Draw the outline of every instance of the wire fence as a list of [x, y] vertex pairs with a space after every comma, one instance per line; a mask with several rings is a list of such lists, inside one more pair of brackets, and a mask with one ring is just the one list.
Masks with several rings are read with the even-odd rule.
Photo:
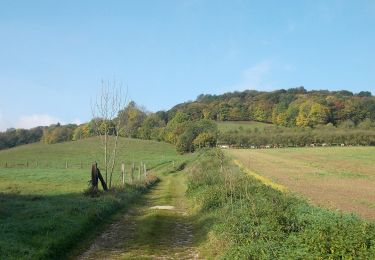
[[[0, 168], [24, 168], [47, 169], [91, 169], [91, 165], [96, 162], [89, 161], [91, 162], [85, 161], [41, 161], [37, 160], [23, 161], [12, 161], [0, 161]], [[174, 167], [175, 161], [171, 160], [160, 160], [158, 161], [138, 161], [130, 162], [124, 165], [126, 170], [133, 168], [145, 167], [146, 164], [148, 170], [153, 169], [162, 165], [169, 164]], [[115, 171], [120, 171], [122, 166], [123, 162], [116, 163]]]

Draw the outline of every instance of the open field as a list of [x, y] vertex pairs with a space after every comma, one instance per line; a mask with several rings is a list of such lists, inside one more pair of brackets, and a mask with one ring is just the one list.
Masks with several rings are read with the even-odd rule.
[[360, 218], [352, 214], [345, 214], [312, 205], [293, 193], [281, 191], [275, 187], [270, 187], [269, 182], [264, 185], [264, 178], [255, 178], [246, 171], [234, 164], [229, 156], [222, 158], [221, 151], [207, 150], [199, 156], [195, 162], [187, 169], [189, 173], [187, 195], [193, 199], [197, 214], [197, 221], [205, 223], [198, 231], [206, 233], [208, 238], [198, 247], [208, 259], [374, 259], [375, 253], [375, 223]]
[[[103, 153], [99, 138], [93, 137], [87, 139], [50, 145], [42, 143], [37, 143], [21, 146], [6, 150], [0, 151], [0, 167], [4, 168], [6, 162], [9, 168], [25, 168], [27, 162], [30, 168], [65, 168], [68, 161], [68, 167], [80, 168], [80, 162], [85, 167], [89, 167], [96, 160], [99, 166], [103, 163]], [[118, 151], [119, 161], [129, 165], [133, 162], [139, 163], [141, 160], [151, 167], [162, 162], [172, 161], [177, 156], [173, 146], [165, 143], [145, 140], [130, 139], [120, 138]]]
[[352, 212], [368, 219], [375, 219], [375, 147], [335, 147], [323, 148], [302, 148], [247, 150], [227, 150], [226, 152], [232, 156], [241, 160], [244, 165], [249, 169], [259, 174], [269, 178], [275, 182], [285, 186], [291, 191], [300, 194], [313, 203], [319, 205], [332, 209], [338, 209], [347, 212]]
[[[139, 196], [142, 190], [130, 185], [126, 186], [125, 192], [111, 192], [95, 198], [83, 196], [83, 191], [87, 188], [91, 172], [90, 163], [97, 159], [101, 168], [100, 151], [98, 147], [98, 139], [92, 138], [87, 140], [50, 145], [40, 143], [22, 146], [0, 152], [0, 161], [3, 165], [0, 169], [0, 258], [11, 259], [18, 259], [22, 258], [33, 259], [62, 257], [78, 241], [93, 229], [101, 221]], [[141, 161], [146, 162], [147, 168], [154, 171], [172, 168], [172, 161], [177, 161], [182, 158], [177, 155], [173, 146], [163, 143], [126, 139], [121, 139], [122, 146], [119, 152], [120, 161], [125, 161], [128, 168], [133, 161], [137, 164]], [[119, 176], [118, 170], [113, 178], [118, 184]], [[70, 167], [65, 170], [65, 161], [69, 161]], [[6, 161], [12, 168], [3, 168]], [[83, 164], [83, 169], [79, 169], [81, 160]], [[30, 167], [24, 166], [27, 160]]]
[[252, 121], [217, 121], [218, 127], [220, 132], [224, 132], [232, 130], [237, 130], [241, 129], [244, 130], [248, 130], [248, 129], [252, 131], [256, 128], [261, 131], [262, 130], [265, 128], [270, 127], [275, 127], [275, 125], [271, 124], [264, 123], [260, 122]]

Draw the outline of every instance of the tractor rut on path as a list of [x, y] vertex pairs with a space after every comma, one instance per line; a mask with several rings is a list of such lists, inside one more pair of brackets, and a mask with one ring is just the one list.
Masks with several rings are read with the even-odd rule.
[[89, 248], [77, 259], [200, 259], [194, 244], [194, 229], [188, 213], [186, 204], [184, 180], [182, 174], [164, 175], [158, 185], [152, 189], [140, 199], [139, 203], [130, 209], [98, 237], [94, 240]]

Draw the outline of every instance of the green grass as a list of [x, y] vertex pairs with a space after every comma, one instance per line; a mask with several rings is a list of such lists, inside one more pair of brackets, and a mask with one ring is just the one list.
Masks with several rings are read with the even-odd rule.
[[[78, 242], [95, 228], [100, 222], [135, 200], [143, 192], [144, 188], [127, 185], [124, 192], [109, 192], [98, 197], [88, 197], [83, 195], [83, 191], [87, 188], [91, 172], [90, 164], [94, 161], [98, 161], [100, 167], [102, 166], [101, 153], [98, 139], [91, 138], [86, 140], [50, 145], [40, 143], [21, 146], [0, 152], [0, 162], [7, 163], [9, 168], [0, 168], [0, 252], [1, 258], [10, 259], [41, 259], [64, 258], [69, 250]], [[121, 139], [119, 153], [120, 161], [124, 161], [127, 165], [127, 173], [132, 162], [138, 163], [141, 161], [146, 163], [148, 169], [154, 168], [154, 171], [170, 170], [172, 166], [171, 161], [181, 162], [181, 156], [177, 155], [173, 146], [163, 143], [126, 139]], [[114, 177], [115, 182], [119, 183], [119, 164]], [[65, 170], [65, 161], [69, 161], [69, 168]], [[81, 160], [83, 164], [83, 169], [79, 169]], [[30, 164], [27, 169], [25, 161]]]
[[275, 128], [276, 126], [272, 124], [262, 123], [263, 122], [249, 121], [218, 121], [217, 123], [220, 132], [226, 132], [232, 130], [249, 130], [253, 131], [256, 127], [259, 131], [263, 131], [264, 128]]
[[209, 237], [201, 247], [207, 254], [207, 258], [234, 259], [375, 259], [375, 224], [361, 219], [354, 215], [344, 214], [312, 206], [291, 194], [278, 191], [247, 175], [228, 160], [221, 164], [217, 151], [209, 151], [200, 155], [200, 159], [189, 169], [188, 195], [197, 206], [197, 212], [200, 220], [213, 219], [212, 225], [204, 228]]
[[[76, 168], [80, 168], [80, 162], [85, 167], [89, 167], [94, 161], [98, 161], [99, 167], [103, 164], [103, 149], [101, 145], [100, 139], [96, 137], [86, 139], [50, 145], [42, 143], [38, 143], [21, 146], [6, 150], [0, 151], [0, 166], [5, 168], [5, 162], [10, 167], [26, 167], [27, 162], [30, 168], [35, 168], [38, 161], [38, 168], [65, 168], [68, 161], [68, 167]], [[119, 138], [118, 162], [123, 162], [129, 165], [133, 162], [139, 163], [141, 160], [151, 167], [163, 162], [174, 160], [177, 156], [173, 146], [167, 143], [143, 140]], [[119, 170], [120, 165], [116, 166]]]

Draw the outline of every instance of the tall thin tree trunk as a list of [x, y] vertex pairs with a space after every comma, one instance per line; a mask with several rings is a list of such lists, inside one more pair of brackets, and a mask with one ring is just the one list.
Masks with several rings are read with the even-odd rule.
[[107, 154], [107, 145], [108, 147], [107, 138], [107, 130], [105, 130], [104, 141], [104, 155], [105, 159], [104, 157], [105, 171], [105, 179], [106, 183], [108, 183], [107, 178], [107, 157], [108, 159]]
[[113, 151], [113, 155], [112, 162], [110, 170], [110, 179], [109, 186], [111, 189], [112, 182], [112, 178], [115, 165], [116, 158], [117, 152], [118, 135], [116, 135], [115, 140], [114, 148]]

